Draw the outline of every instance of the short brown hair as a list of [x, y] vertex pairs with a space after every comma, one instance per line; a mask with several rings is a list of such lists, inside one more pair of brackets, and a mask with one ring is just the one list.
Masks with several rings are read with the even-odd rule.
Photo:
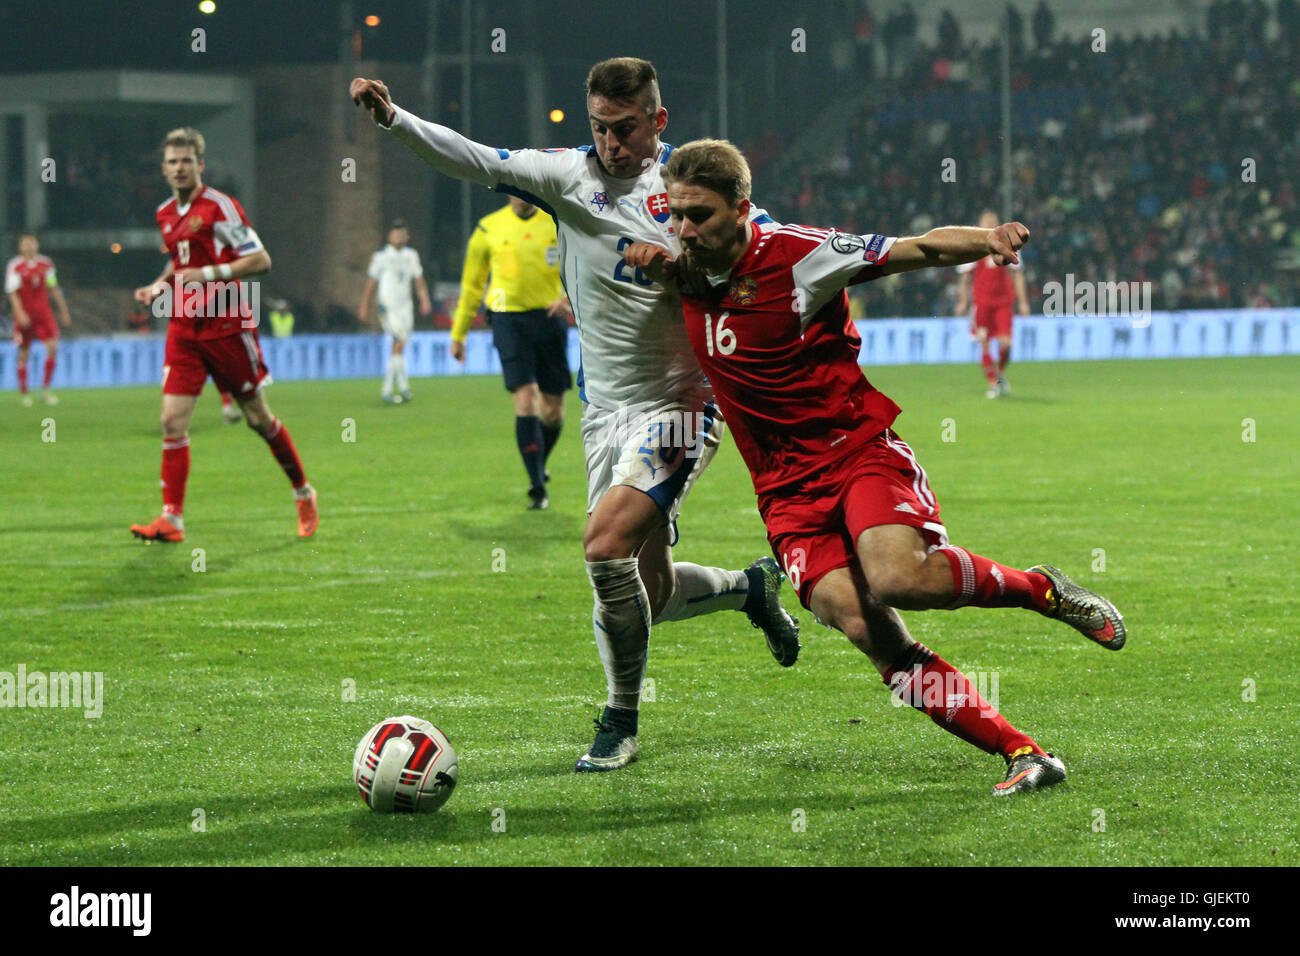
[[646, 60], [632, 57], [615, 57], [598, 62], [589, 71], [586, 82], [586, 95], [598, 95], [616, 101], [643, 100], [646, 113], [652, 116], [660, 107], [660, 96], [656, 72], [653, 64]]
[[690, 142], [674, 149], [662, 173], [665, 182], [679, 181], [685, 184], [708, 188], [720, 194], [731, 208], [737, 206], [740, 200], [749, 198], [752, 182], [750, 169], [741, 151], [727, 140], [703, 139]]
[[182, 127], [174, 129], [166, 134], [161, 146], [163, 153], [168, 146], [177, 148], [192, 147], [195, 151], [196, 160], [202, 161], [205, 153], [205, 141], [203, 136], [197, 129], [190, 127]]

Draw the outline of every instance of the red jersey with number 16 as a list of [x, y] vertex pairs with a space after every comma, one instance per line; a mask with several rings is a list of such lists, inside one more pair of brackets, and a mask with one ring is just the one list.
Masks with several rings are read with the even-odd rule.
[[796, 482], [863, 446], [894, 422], [900, 407], [868, 382], [857, 362], [861, 340], [850, 317], [845, 286], [877, 278], [895, 240], [881, 235], [858, 235], [790, 224], [764, 233], [751, 222], [751, 244], [727, 276], [709, 278], [712, 289], [682, 288], [682, 304], [691, 343], [760, 493]]
[[[205, 186], [184, 206], [179, 206], [174, 196], [157, 207], [156, 220], [176, 273], [184, 269], [223, 264], [265, 249], [237, 200], [209, 186]], [[174, 297], [170, 331], [203, 340], [243, 332], [239, 315], [219, 317], [185, 316], [182, 297]], [[207, 285], [209, 301], [214, 301], [224, 288], [225, 283], [215, 282]]]

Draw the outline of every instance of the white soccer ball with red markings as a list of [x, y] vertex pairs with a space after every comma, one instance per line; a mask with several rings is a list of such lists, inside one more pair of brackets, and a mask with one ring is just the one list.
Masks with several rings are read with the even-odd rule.
[[386, 813], [436, 812], [449, 798], [458, 780], [458, 760], [454, 750], [444, 734], [428, 721], [406, 715], [386, 719], [375, 725], [361, 740], [356, 750], [353, 765], [353, 778], [363, 800], [373, 811]]

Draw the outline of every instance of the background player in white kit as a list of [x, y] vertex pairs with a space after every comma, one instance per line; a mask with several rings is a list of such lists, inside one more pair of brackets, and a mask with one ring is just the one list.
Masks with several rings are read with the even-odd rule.
[[383, 331], [392, 337], [392, 346], [381, 392], [383, 400], [393, 403], [408, 402], [412, 399], [405, 368], [404, 349], [413, 329], [414, 319], [412, 284], [418, 297], [421, 315], [428, 316], [433, 312], [418, 253], [408, 246], [409, 234], [404, 220], [396, 219], [390, 227], [387, 246], [373, 254], [368, 270], [368, 277], [358, 312], [360, 322], [367, 323], [372, 296], [378, 291], [379, 319]]
[[[623, 262], [622, 251], [635, 240], [657, 242], [679, 252], [669, 218], [661, 168], [672, 149], [658, 139], [667, 122], [653, 65], [637, 58], [617, 58], [596, 63], [587, 77], [587, 103], [594, 145], [573, 149], [509, 151], [487, 147], [395, 106], [383, 82], [354, 78], [349, 94], [382, 126], [439, 171], [522, 197], [556, 218], [562, 275], [579, 330], [582, 360], [579, 377], [589, 488], [584, 546], [588, 575], [595, 593], [593, 628], [610, 692], [592, 746], [577, 762], [578, 771], [613, 770], [629, 764], [637, 755], [637, 711], [652, 624], [725, 609], [745, 610], [781, 665], [793, 665], [798, 653], [798, 625], [779, 603], [780, 570], [771, 558], [761, 558], [742, 572], [672, 561], [671, 534], [682, 501], [716, 451], [725, 427], [688, 340], [676, 290], [663, 288]], [[771, 221], [758, 209], [755, 221]]]

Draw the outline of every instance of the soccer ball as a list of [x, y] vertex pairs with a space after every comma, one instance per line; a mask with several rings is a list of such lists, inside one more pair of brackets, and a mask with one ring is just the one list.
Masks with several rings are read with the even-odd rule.
[[354, 755], [353, 778], [363, 800], [373, 811], [385, 813], [434, 812], [450, 798], [458, 778], [458, 761], [454, 750], [444, 734], [428, 721], [406, 715], [386, 719], [375, 725], [361, 740]]

